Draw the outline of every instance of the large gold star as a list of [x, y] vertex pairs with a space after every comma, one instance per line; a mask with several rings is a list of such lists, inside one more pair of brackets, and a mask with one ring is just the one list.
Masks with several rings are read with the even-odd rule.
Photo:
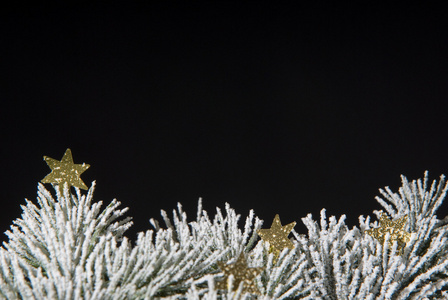
[[375, 238], [382, 244], [383, 244], [387, 233], [389, 232], [390, 236], [388, 243], [390, 248], [392, 247], [394, 241], [397, 241], [397, 251], [401, 252], [406, 242], [410, 241], [410, 233], [403, 230], [407, 220], [408, 216], [406, 215], [395, 221], [391, 221], [383, 212], [379, 220], [380, 227], [371, 229], [366, 231], [369, 235]]
[[81, 164], [74, 164], [71, 151], [70, 149], [67, 149], [61, 161], [56, 160], [50, 157], [44, 156], [45, 161], [52, 171], [46, 177], [41, 180], [42, 183], [50, 183], [59, 185], [63, 186], [64, 183], [68, 183], [68, 187], [72, 186], [83, 189], [87, 190], [88, 188], [85, 184], [80, 178], [81, 174], [91, 166], [85, 163]]
[[217, 289], [221, 289], [228, 290], [228, 280], [230, 275], [233, 275], [234, 279], [233, 284], [233, 291], [236, 291], [239, 287], [240, 283], [243, 282], [242, 292], [245, 293], [247, 292], [253, 294], [260, 294], [260, 293], [255, 284], [254, 279], [257, 276], [261, 273], [263, 269], [262, 267], [252, 268], [248, 268], [247, 265], [246, 259], [243, 252], [241, 252], [237, 260], [234, 264], [225, 264], [222, 262], [218, 262], [218, 265], [225, 274], [224, 276], [224, 280], [216, 282]]
[[277, 255], [285, 248], [294, 249], [294, 243], [288, 239], [288, 235], [293, 229], [297, 222], [293, 222], [287, 225], [283, 226], [282, 227], [278, 213], [274, 219], [270, 229], [259, 229], [257, 232], [263, 240], [269, 243], [271, 247], [275, 251]]

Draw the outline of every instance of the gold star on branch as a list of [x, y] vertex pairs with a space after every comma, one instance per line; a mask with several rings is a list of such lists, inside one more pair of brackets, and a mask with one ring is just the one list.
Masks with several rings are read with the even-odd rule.
[[91, 166], [85, 163], [81, 164], [74, 164], [71, 151], [70, 149], [67, 149], [61, 161], [56, 160], [50, 157], [44, 156], [45, 161], [52, 171], [46, 177], [41, 180], [42, 183], [50, 183], [58, 185], [63, 186], [64, 183], [68, 183], [68, 187], [72, 186], [83, 189], [87, 190], [88, 188], [85, 184], [80, 178], [81, 174]]
[[366, 231], [369, 235], [375, 238], [383, 245], [387, 232], [390, 236], [388, 243], [390, 249], [393, 245], [393, 241], [397, 241], [397, 251], [401, 252], [406, 242], [410, 241], [410, 233], [403, 230], [404, 227], [407, 221], [408, 216], [406, 215], [400, 218], [395, 221], [391, 221], [383, 212], [379, 220], [380, 227], [371, 229]]
[[248, 268], [247, 265], [246, 259], [243, 252], [241, 252], [237, 260], [234, 264], [225, 264], [222, 262], [218, 262], [218, 265], [225, 274], [224, 276], [224, 280], [216, 282], [217, 289], [221, 289], [228, 290], [228, 280], [230, 275], [233, 275], [234, 279], [233, 284], [233, 291], [236, 291], [239, 287], [240, 283], [243, 282], [242, 292], [245, 293], [247, 292], [253, 294], [260, 294], [260, 293], [255, 284], [254, 279], [257, 276], [261, 273], [263, 269], [262, 267], [252, 268]]
[[256, 232], [261, 236], [262, 240], [268, 242], [273, 250], [275, 250], [277, 256], [284, 248], [294, 249], [294, 244], [288, 238], [289, 233], [291, 232], [296, 224], [296, 222], [293, 222], [287, 225], [283, 226], [282, 227], [278, 213], [274, 219], [270, 229], [260, 229]]

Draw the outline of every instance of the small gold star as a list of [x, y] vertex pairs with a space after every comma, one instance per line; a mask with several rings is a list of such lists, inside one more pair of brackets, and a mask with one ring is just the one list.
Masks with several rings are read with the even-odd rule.
[[262, 267], [252, 268], [248, 268], [247, 265], [246, 259], [243, 252], [241, 252], [237, 260], [234, 264], [225, 264], [222, 262], [218, 262], [218, 265], [225, 274], [224, 276], [224, 280], [216, 282], [217, 289], [221, 289], [228, 290], [228, 279], [231, 274], [234, 278], [233, 285], [233, 291], [236, 291], [239, 287], [240, 283], [243, 282], [242, 292], [244, 293], [247, 292], [253, 294], [260, 294], [260, 293], [255, 284], [254, 279], [257, 276], [261, 273], [263, 269]]
[[288, 239], [288, 235], [293, 229], [297, 222], [293, 222], [287, 225], [283, 226], [282, 227], [278, 213], [274, 219], [270, 229], [259, 229], [257, 232], [263, 240], [269, 243], [271, 247], [275, 251], [277, 256], [285, 248], [294, 249], [294, 243]]
[[41, 180], [42, 183], [50, 183], [60, 185], [67, 183], [69, 187], [72, 186], [83, 189], [87, 190], [88, 188], [80, 178], [81, 174], [91, 166], [85, 163], [81, 164], [74, 164], [71, 151], [70, 149], [67, 149], [61, 161], [56, 160], [50, 157], [44, 156], [45, 161], [52, 171], [46, 177]]
[[397, 240], [397, 251], [401, 252], [406, 242], [410, 241], [410, 233], [403, 230], [408, 217], [409, 216], [405, 215], [399, 219], [395, 221], [391, 221], [383, 212], [379, 220], [380, 227], [371, 229], [366, 231], [369, 235], [375, 238], [382, 244], [383, 244], [387, 233], [389, 232], [390, 236], [388, 243], [390, 248], [393, 246], [393, 242]]

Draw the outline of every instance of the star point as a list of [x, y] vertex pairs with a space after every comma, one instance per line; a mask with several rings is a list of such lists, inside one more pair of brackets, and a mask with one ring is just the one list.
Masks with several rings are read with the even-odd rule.
[[72, 186], [86, 190], [89, 189], [81, 179], [80, 175], [91, 166], [85, 163], [81, 164], [74, 164], [72, 154], [70, 149], [68, 148], [62, 157], [61, 161], [45, 156], [44, 155], [44, 159], [47, 164], [51, 169], [51, 173], [41, 180], [42, 183], [50, 183], [58, 185], [62, 185], [67, 182], [69, 187]]

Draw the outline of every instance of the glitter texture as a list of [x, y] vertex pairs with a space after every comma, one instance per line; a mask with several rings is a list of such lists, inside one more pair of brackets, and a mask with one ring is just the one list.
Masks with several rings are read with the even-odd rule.
[[88, 188], [85, 184], [80, 178], [81, 174], [91, 166], [85, 163], [81, 164], [74, 164], [71, 151], [70, 149], [67, 149], [61, 161], [56, 160], [50, 157], [44, 156], [45, 161], [52, 171], [46, 177], [41, 180], [42, 183], [50, 183], [58, 185], [63, 186], [64, 183], [68, 183], [68, 187], [73, 186], [82, 189], [87, 190]]
[[403, 230], [404, 227], [407, 221], [408, 216], [406, 215], [400, 218], [395, 221], [391, 221], [383, 212], [379, 220], [380, 227], [371, 229], [366, 231], [369, 235], [375, 238], [383, 245], [387, 232], [391, 235], [388, 242], [390, 249], [392, 246], [394, 241], [397, 241], [397, 251], [401, 252], [406, 242], [410, 241], [410, 233]]
[[228, 290], [228, 280], [230, 275], [233, 275], [234, 279], [233, 284], [233, 290], [236, 291], [239, 287], [240, 283], [243, 282], [242, 292], [244, 293], [247, 292], [253, 294], [259, 294], [259, 291], [256, 286], [253, 280], [257, 276], [261, 273], [263, 269], [262, 267], [252, 268], [248, 268], [245, 256], [243, 252], [241, 252], [237, 260], [234, 264], [225, 264], [221, 262], [218, 262], [218, 267], [225, 273], [224, 280], [216, 282], [216, 288]]
[[270, 229], [259, 229], [257, 232], [263, 240], [269, 243], [271, 247], [277, 255], [285, 248], [294, 249], [294, 244], [288, 238], [289, 233], [291, 232], [296, 224], [296, 222], [293, 222], [287, 225], [283, 226], [282, 227], [278, 213], [274, 219]]

